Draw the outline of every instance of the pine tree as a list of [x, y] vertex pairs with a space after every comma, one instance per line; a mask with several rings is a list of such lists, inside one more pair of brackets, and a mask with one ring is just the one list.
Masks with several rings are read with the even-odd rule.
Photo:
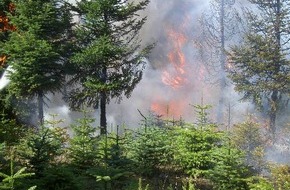
[[288, 1], [274, 0], [263, 1], [261, 0], [250, 0], [251, 3], [257, 7], [259, 15], [249, 10], [247, 13], [247, 17], [249, 30], [245, 35], [243, 44], [235, 46], [231, 49], [230, 56], [231, 63], [233, 68], [229, 72], [229, 76], [235, 85], [235, 89], [239, 92], [243, 93], [243, 99], [245, 100], [249, 99], [254, 101], [259, 108], [262, 108], [267, 111], [270, 122], [270, 126], [272, 134], [275, 134], [276, 130], [276, 120], [278, 112], [282, 109], [283, 98], [289, 96], [289, 89], [290, 79], [289, 75], [290, 67], [290, 63], [288, 58], [289, 52], [288, 42], [290, 38], [289, 23], [290, 10]]
[[43, 124], [44, 117], [43, 113], [44, 99], [46, 93], [58, 91], [62, 86], [64, 80], [63, 63], [65, 42], [67, 38], [70, 24], [70, 14], [65, 4], [60, 0], [14, 0], [12, 2], [16, 8], [14, 13], [9, 15], [12, 25], [16, 27], [16, 30], [9, 35], [9, 39], [5, 42], [0, 51], [6, 55], [8, 55], [7, 62], [15, 71], [10, 73], [11, 82], [9, 88], [9, 92], [19, 98], [33, 98], [38, 97], [38, 114], [39, 122]]
[[100, 120], [101, 134], [106, 134], [107, 129], [106, 116], [106, 106], [111, 98], [116, 98], [121, 101], [123, 95], [129, 97], [136, 84], [141, 80], [143, 67], [145, 62], [143, 56], [147, 54], [148, 48], [141, 49], [138, 37], [139, 31], [147, 18], [140, 18], [137, 13], [144, 9], [150, 0], [144, 0], [138, 3], [133, 3], [127, 0], [94, 0], [88, 1], [82, 0], [77, 3], [77, 7], [80, 18], [80, 23], [77, 27], [76, 32], [76, 46], [80, 50], [75, 53], [72, 59], [73, 68], [75, 68], [75, 72], [72, 78], [71, 82], [81, 85], [71, 90], [68, 99], [72, 108], [79, 108], [84, 105], [96, 108], [100, 107]]

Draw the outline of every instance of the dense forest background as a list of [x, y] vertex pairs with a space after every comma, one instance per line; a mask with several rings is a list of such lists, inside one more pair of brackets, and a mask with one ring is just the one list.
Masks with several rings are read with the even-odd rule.
[[269, 190], [290, 189], [289, 143], [289, 100], [290, 68], [289, 55], [290, 1], [274, 0], [250, 0], [246, 1], [224, 0], [203, 1], [171, 0], [165, 3], [161, 0], [84, 0], [76, 1], [54, 0], [0, 0], [0, 111], [0, 189], [105, 189], [140, 190], [144, 189], [217, 190]]

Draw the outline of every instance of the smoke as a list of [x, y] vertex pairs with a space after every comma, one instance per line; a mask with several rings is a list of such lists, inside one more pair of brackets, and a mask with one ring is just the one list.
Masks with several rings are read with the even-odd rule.
[[1, 78], [0, 79], [0, 91], [2, 91], [10, 82], [10, 80], [8, 76], [9, 76], [9, 72], [13, 72], [13, 68], [10, 66], [8, 66], [6, 70], [4, 72]]
[[[198, 57], [198, 48], [195, 42], [196, 37], [202, 31], [199, 22], [201, 15], [207, 8], [209, 1], [193, 0], [173, 0], [164, 2], [163, 0], [155, 0], [151, 2], [146, 10], [147, 21], [140, 35], [144, 44], [156, 42], [156, 46], [152, 51], [148, 60], [149, 63], [146, 69], [142, 80], [133, 92], [130, 99], [125, 99], [119, 104], [113, 102], [109, 106], [108, 112], [117, 124], [124, 123], [135, 128], [143, 117], [136, 111], [139, 110], [145, 115], [150, 111], [154, 111], [165, 119], [179, 120], [181, 118], [188, 122], [194, 122], [196, 117], [193, 107], [189, 104], [209, 104], [213, 106], [211, 113], [213, 121], [216, 113], [215, 109], [218, 105], [219, 85], [210, 83], [206, 80], [210, 77], [206, 66]], [[226, 109], [223, 116], [228, 123], [232, 123], [242, 119], [243, 114], [245, 114], [253, 109], [250, 103], [239, 103], [240, 96], [234, 90], [231, 84], [226, 90], [225, 107], [230, 107], [230, 111]]]
[[[213, 84], [208, 82], [210, 75], [208, 69], [199, 57], [199, 51], [195, 40], [202, 31], [199, 20], [203, 12], [208, 10], [209, 0], [151, 0], [150, 4], [141, 16], [147, 16], [147, 21], [140, 34], [141, 39], [144, 46], [151, 43], [156, 42], [156, 46], [152, 51], [147, 61], [148, 63], [141, 81], [134, 90], [130, 98], [128, 99], [124, 97], [120, 104], [113, 99], [107, 107], [108, 131], [114, 131], [116, 125], [125, 125], [131, 128], [137, 128], [143, 118], [138, 110], [144, 115], [148, 115], [149, 111], [154, 111], [165, 119], [171, 119], [178, 120], [181, 118], [188, 122], [194, 122], [196, 116], [191, 104], [209, 104], [213, 106], [211, 113], [214, 122], [220, 92], [220, 88], [218, 84]], [[254, 106], [250, 103], [240, 103], [241, 96], [235, 92], [233, 85], [229, 84], [225, 90], [225, 109], [223, 115], [225, 123], [224, 129], [236, 123], [244, 120], [245, 115], [253, 112]], [[48, 94], [48, 106], [45, 110], [45, 119], [49, 120], [53, 119], [52, 113], [58, 115], [56, 119], [64, 119], [63, 126], [67, 126], [72, 123], [78, 118], [82, 117], [82, 113], [70, 111], [69, 107], [62, 99], [62, 94]], [[267, 159], [275, 161], [286, 162], [289, 161], [282, 158], [289, 154], [289, 146], [290, 142], [287, 137], [283, 142], [277, 142], [271, 149], [267, 150]], [[8, 71], [14, 71], [9, 66], [0, 79], [0, 91], [9, 84]], [[99, 110], [91, 112], [92, 117], [96, 118], [95, 125], [98, 126]], [[68, 0], [68, 2], [74, 3], [74, 0]], [[245, 1], [241, 1], [244, 6]]]
[[[120, 125], [125, 124], [132, 127], [137, 127], [142, 118], [138, 111], [139, 110], [146, 116], [149, 111], [153, 111], [167, 119], [179, 120], [181, 118], [189, 122], [193, 122], [195, 118], [192, 104], [209, 104], [216, 108], [218, 99], [219, 89], [218, 85], [213, 85], [207, 82], [208, 74], [207, 69], [198, 57], [198, 48], [195, 43], [195, 39], [201, 31], [199, 24], [200, 17], [208, 5], [209, 1], [195, 0], [173, 0], [164, 2], [163, 0], [152, 0], [146, 10], [140, 16], [147, 16], [147, 21], [140, 34], [143, 45], [145, 45], [156, 42], [156, 46], [152, 51], [148, 59], [148, 63], [142, 80], [137, 86], [129, 99], [124, 97], [120, 104], [113, 100], [108, 106], [108, 125]], [[59, 114], [58, 118], [65, 119], [64, 125], [74, 122], [75, 118], [81, 117], [82, 114], [70, 111], [69, 107], [62, 99], [62, 94], [51, 94], [47, 96], [50, 101], [45, 111], [45, 119], [51, 119], [51, 114]], [[244, 113], [250, 109], [248, 105], [238, 103], [239, 97], [229, 85], [228, 89], [226, 106], [231, 106], [231, 120], [233, 120], [235, 111], [240, 114]], [[0, 83], [2, 88], [10, 82], [5, 71]], [[98, 110], [91, 115], [95, 118], [99, 118]], [[215, 112], [213, 108], [212, 113], [214, 118]], [[74, 3], [74, 0], [68, 0], [68, 2]]]

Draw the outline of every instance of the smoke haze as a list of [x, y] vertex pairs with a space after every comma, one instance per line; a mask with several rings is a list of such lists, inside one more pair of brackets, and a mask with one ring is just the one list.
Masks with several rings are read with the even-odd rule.
[[[140, 34], [143, 45], [145, 45], [156, 42], [156, 46], [148, 58], [146, 68], [144, 72], [143, 78], [134, 91], [129, 99], [124, 97], [120, 104], [112, 100], [107, 109], [108, 131], [115, 130], [109, 126], [125, 125], [131, 128], [137, 128], [142, 118], [138, 111], [139, 109], [144, 116], [148, 115], [149, 111], [153, 111], [164, 119], [171, 119], [178, 120], [181, 118], [188, 122], [194, 122], [196, 117], [192, 104], [209, 104], [213, 106], [211, 113], [212, 120], [215, 121], [216, 108], [218, 104], [220, 89], [219, 84], [207, 81], [210, 77], [209, 69], [202, 61], [199, 57], [199, 48], [195, 41], [202, 31], [199, 20], [203, 12], [208, 10], [209, 1], [199, 0], [152, 0], [148, 7], [142, 15], [147, 17], [147, 22], [144, 26]], [[224, 123], [224, 128], [238, 122], [243, 121], [245, 115], [252, 112], [255, 109], [251, 103], [243, 103], [239, 102], [240, 97], [234, 90], [232, 85], [229, 83], [225, 90], [225, 110], [223, 111]], [[70, 111], [69, 107], [62, 99], [60, 94], [48, 95], [50, 101], [45, 111], [45, 119], [52, 119], [51, 114], [59, 114], [58, 118], [64, 119], [64, 126], [75, 122], [76, 119], [82, 117], [81, 113]], [[281, 160], [282, 156], [277, 156], [279, 151], [287, 152], [289, 155], [289, 139], [285, 138], [280, 144], [276, 144], [273, 150], [269, 150], [267, 156], [269, 160]], [[9, 82], [7, 76], [8, 72], [6, 70], [0, 80], [0, 92]], [[99, 111], [97, 110], [91, 114], [96, 120], [96, 126], [98, 125]], [[73, 0], [69, 0], [69, 2], [76, 2]]]
[[[140, 110], [145, 116], [150, 111], [154, 111], [157, 115], [162, 115], [164, 119], [171, 119], [178, 120], [181, 118], [189, 122], [193, 122], [195, 118], [192, 104], [209, 104], [213, 106], [212, 115], [212, 119], [215, 119], [215, 109], [218, 103], [219, 88], [217, 84], [212, 84], [206, 81], [208, 78], [208, 69], [198, 57], [198, 48], [195, 41], [199, 33], [202, 31], [199, 22], [202, 13], [208, 9], [209, 1], [195, 0], [172, 0], [168, 1], [160, 0], [152, 0], [146, 10], [142, 13], [142, 16], [147, 16], [147, 21], [142, 30], [140, 36], [144, 45], [156, 42], [156, 46], [152, 51], [147, 61], [148, 62], [142, 81], [139, 83], [129, 99], [124, 97], [119, 105], [113, 99], [107, 109], [109, 125], [120, 125], [125, 124], [132, 127], [137, 127], [142, 118], [137, 110]], [[62, 100], [60, 95], [49, 95], [50, 102], [46, 110], [46, 119], [51, 118], [50, 114], [59, 114], [59, 118], [65, 119], [66, 123], [70, 123], [81, 114], [75, 112], [71, 112], [66, 104]], [[241, 119], [241, 117], [235, 117], [236, 112], [240, 115], [249, 111], [251, 108], [249, 104], [240, 104], [238, 101], [239, 97], [234, 91], [232, 86], [228, 86], [226, 106], [231, 108], [231, 117], [227, 116], [230, 110], [225, 110], [224, 117], [229, 118], [228, 123], [232, 122], [233, 118], [237, 118]], [[1, 88], [8, 84], [8, 80], [5, 76], [1, 80]], [[99, 117], [98, 109], [93, 115], [96, 119]], [[73, 0], [69, 0], [69, 2], [76, 2]]]
[[[147, 61], [148, 63], [144, 72], [143, 78], [134, 91], [129, 99], [124, 97], [120, 104], [113, 100], [108, 106], [107, 113], [108, 125], [120, 125], [124, 124], [134, 128], [138, 126], [142, 118], [138, 111], [139, 110], [145, 115], [152, 111], [166, 119], [178, 120], [181, 118], [189, 122], [194, 122], [195, 118], [192, 104], [209, 104], [213, 106], [211, 114], [214, 121], [215, 119], [215, 109], [218, 103], [219, 88], [219, 84], [212, 84], [206, 81], [209, 77], [208, 69], [198, 57], [198, 48], [195, 41], [201, 30], [199, 22], [201, 15], [208, 7], [209, 1], [195, 0], [172, 0], [168, 1], [160, 0], [152, 0], [146, 10], [140, 14], [147, 17], [147, 21], [140, 34], [143, 44], [146, 45], [155, 42], [156, 46], [152, 51]], [[249, 104], [242, 104], [238, 103], [239, 96], [234, 91], [232, 86], [228, 86], [226, 106], [231, 107], [231, 117], [227, 117], [227, 111], [225, 110], [224, 117], [229, 118], [228, 123], [232, 121], [236, 113], [245, 113], [251, 109]], [[49, 118], [49, 113], [57, 113], [69, 123], [73, 120], [71, 115], [80, 115], [70, 111], [65, 103], [57, 97], [51, 97], [51, 104], [47, 110], [46, 118]], [[98, 110], [93, 115], [98, 121], [99, 115]], [[72, 0], [68, 2], [75, 2]]]

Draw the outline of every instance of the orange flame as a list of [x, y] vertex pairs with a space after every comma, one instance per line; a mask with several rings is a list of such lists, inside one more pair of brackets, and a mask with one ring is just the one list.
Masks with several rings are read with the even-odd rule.
[[158, 101], [156, 101], [151, 104], [151, 110], [159, 115], [163, 116], [167, 118], [173, 117], [173, 119], [179, 119], [181, 116], [181, 114], [186, 106], [186, 101], [173, 100], [167, 101], [169, 102], [160, 100]]
[[[168, 64], [166, 68], [162, 73], [161, 79], [164, 85], [171, 87], [169, 88], [173, 90], [173, 93], [180, 93], [179, 91], [174, 91], [176, 90], [186, 85], [187, 83], [187, 73], [185, 68], [187, 64], [186, 61], [186, 57], [183, 51], [183, 49], [186, 44], [188, 40], [186, 36], [183, 32], [179, 32], [179, 31], [169, 27], [166, 31], [168, 43], [171, 47], [170, 51], [168, 52], [167, 57]], [[160, 97], [156, 97], [157, 99], [151, 105], [151, 110], [160, 115], [167, 117], [167, 118], [172, 117], [176, 119], [180, 117], [184, 110], [184, 109], [188, 103], [185, 99], [173, 99], [165, 100]]]
[[[10, 24], [9, 21], [8, 17], [5, 15], [0, 15], [0, 32], [10, 31], [8, 30], [12, 31], [16, 30], [16, 27]], [[5, 64], [7, 57], [6, 55], [2, 55], [1, 57], [0, 55], [0, 66], [3, 66]], [[8, 8], [10, 13], [14, 12], [15, 10], [15, 5], [11, 3], [10, 3]]]
[[163, 71], [162, 78], [162, 82], [167, 85], [174, 89], [176, 89], [182, 86], [186, 83], [186, 77], [184, 76], [186, 72], [185, 73], [186, 59], [184, 53], [183, 54], [182, 49], [185, 44], [187, 40], [186, 36], [183, 34], [178, 32], [171, 29], [167, 30], [167, 35], [169, 40], [172, 45], [172, 50], [168, 53], [167, 57], [169, 62], [173, 69], [170, 70], [170, 67], [167, 71]]
[[1, 56], [0, 59], [0, 65], [1, 67], [4, 66], [4, 65], [6, 61], [6, 57], [7, 58], [4, 54], [4, 56]]

